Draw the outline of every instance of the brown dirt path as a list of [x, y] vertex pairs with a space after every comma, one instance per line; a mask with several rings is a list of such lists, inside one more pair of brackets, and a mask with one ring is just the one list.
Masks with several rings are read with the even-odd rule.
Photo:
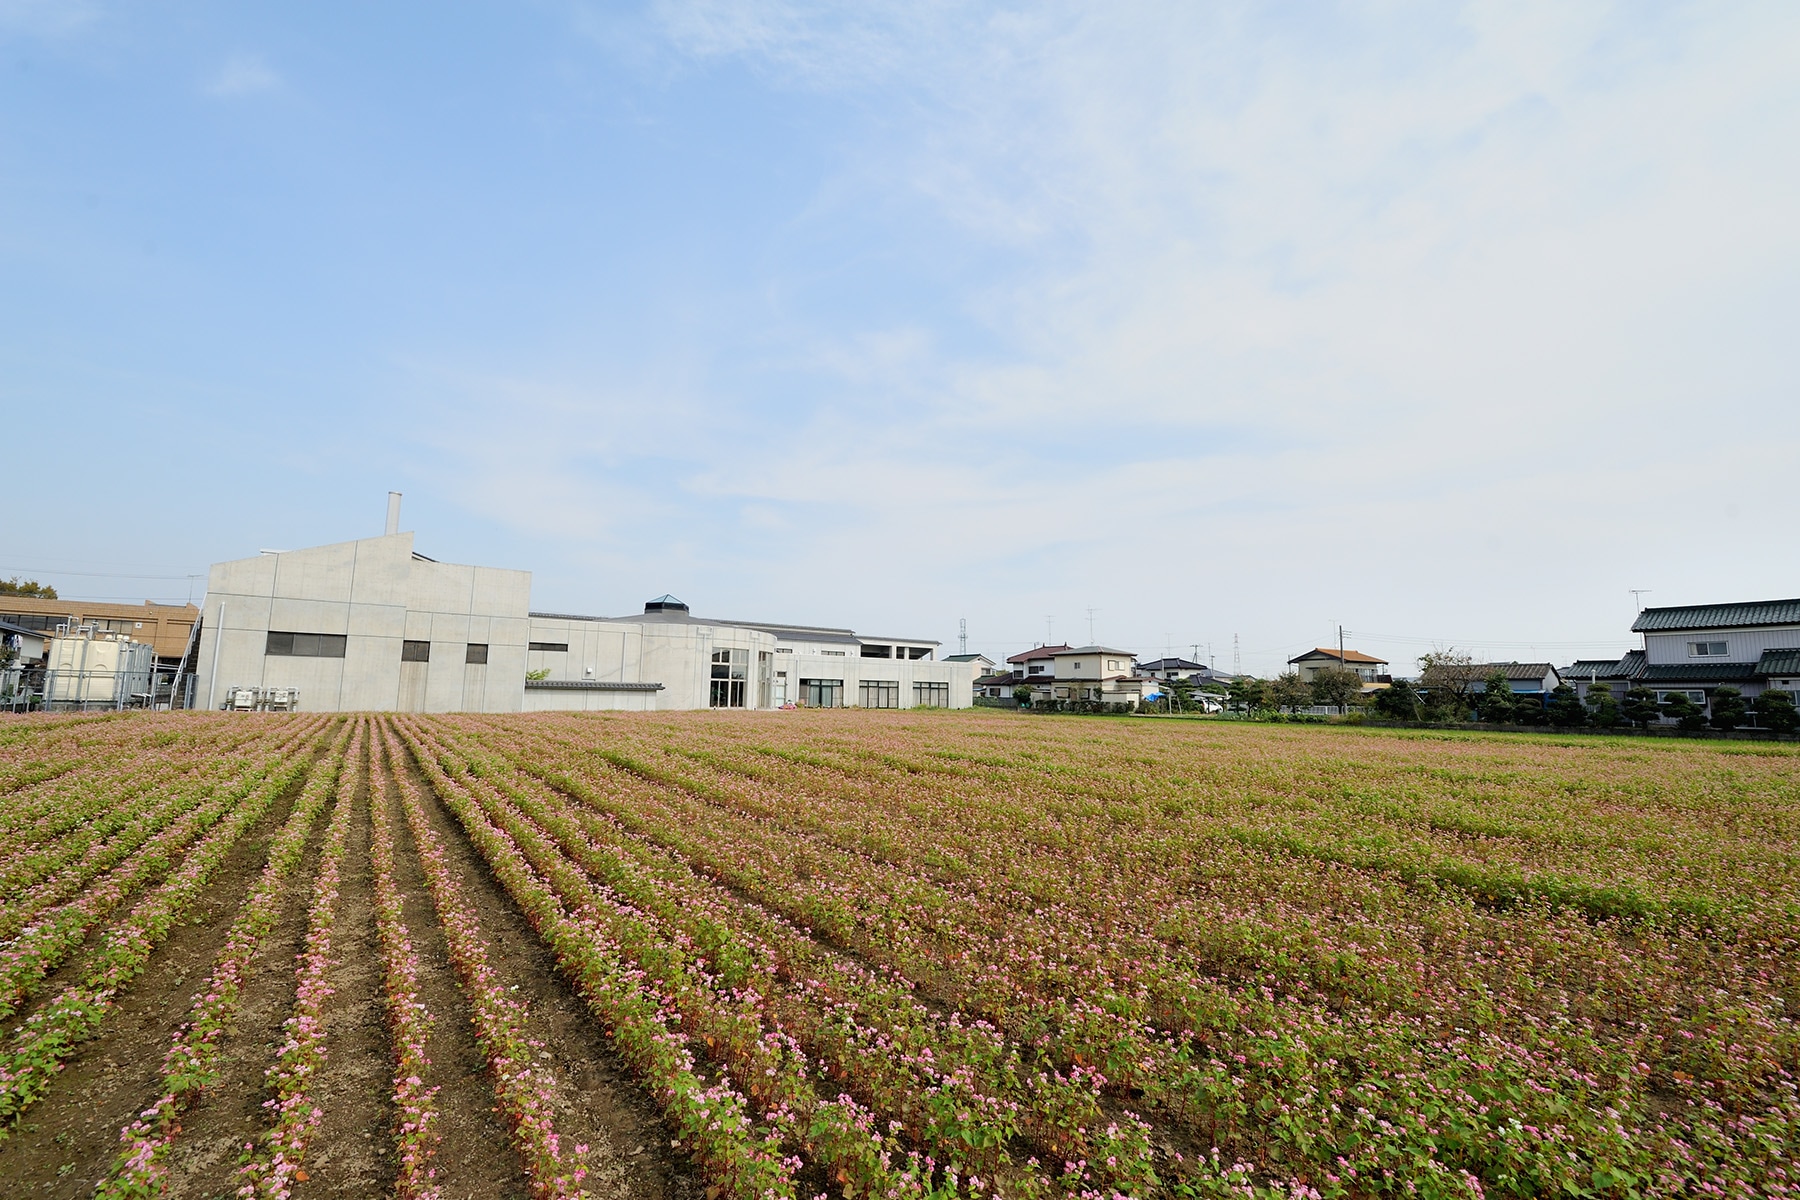
[[185, 921], [172, 930], [149, 964], [101, 1025], [98, 1035], [71, 1055], [51, 1091], [27, 1111], [9, 1139], [0, 1142], [0, 1196], [28, 1195], [65, 1200], [88, 1196], [110, 1168], [120, 1147], [118, 1132], [156, 1097], [163, 1058], [178, 1022], [185, 1017], [196, 988], [205, 984], [234, 916], [262, 870], [270, 841], [285, 821], [305, 779], [292, 786], [230, 854]]
[[243, 987], [237, 1019], [222, 1041], [217, 1067], [219, 1081], [198, 1099], [182, 1118], [182, 1132], [175, 1138], [168, 1155], [170, 1196], [231, 1196], [237, 1185], [235, 1174], [244, 1143], [253, 1139], [264, 1123], [262, 1104], [267, 1097], [264, 1073], [273, 1062], [285, 1020], [291, 1013], [296, 992], [294, 963], [305, 942], [308, 905], [330, 815], [329, 806], [317, 818], [300, 864], [284, 884], [280, 919], [259, 946]]
[[531, 1035], [544, 1044], [544, 1057], [557, 1082], [556, 1128], [564, 1146], [588, 1144], [595, 1173], [584, 1184], [597, 1197], [639, 1197], [648, 1200], [691, 1200], [704, 1192], [704, 1184], [686, 1160], [671, 1153], [668, 1134], [652, 1101], [614, 1052], [584, 1001], [562, 979], [553, 955], [491, 874], [451, 813], [436, 799], [429, 782], [406, 762], [425, 802], [428, 816], [490, 943], [491, 965], [510, 986], [517, 986], [531, 1008]]
[[374, 875], [370, 849], [372, 830], [367, 764], [358, 762], [355, 812], [344, 849], [328, 985], [335, 990], [325, 1009], [327, 1061], [313, 1082], [313, 1095], [326, 1114], [310, 1142], [305, 1161], [309, 1179], [295, 1189], [300, 1200], [321, 1196], [372, 1197], [387, 1194], [396, 1171], [392, 1138], [392, 1052], [384, 1019], [382, 956], [374, 915]]
[[397, 885], [403, 896], [403, 917], [420, 965], [418, 980], [419, 998], [434, 1018], [427, 1053], [433, 1068], [426, 1082], [439, 1088], [435, 1101], [439, 1111], [436, 1127], [441, 1139], [433, 1163], [446, 1200], [523, 1200], [529, 1193], [516, 1156], [509, 1147], [506, 1128], [494, 1110], [494, 1098], [483, 1055], [475, 1039], [469, 1015], [448, 957], [444, 935], [431, 902], [414, 843], [390, 784], [387, 818], [394, 832]]

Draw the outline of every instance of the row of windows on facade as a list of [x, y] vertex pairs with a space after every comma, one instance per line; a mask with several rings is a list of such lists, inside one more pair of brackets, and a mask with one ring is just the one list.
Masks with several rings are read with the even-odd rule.
[[[823, 708], [843, 707], [844, 684], [841, 679], [802, 679], [798, 681], [798, 700], [808, 707]], [[865, 681], [859, 684], [859, 705], [865, 708], [899, 709], [901, 689], [896, 681]], [[745, 707], [746, 681], [714, 678], [711, 682], [709, 706], [717, 708]], [[942, 682], [913, 683], [913, 707], [946, 708], [950, 706], [949, 684]], [[769, 703], [766, 691], [763, 703]]]
[[[269, 631], [265, 650], [266, 656], [344, 658], [347, 650], [347, 635], [319, 634], [279, 631]], [[402, 641], [400, 658], [402, 662], [429, 662], [431, 641], [406, 639]], [[465, 647], [464, 663], [480, 665], [488, 662], [489, 644], [468, 643]]]

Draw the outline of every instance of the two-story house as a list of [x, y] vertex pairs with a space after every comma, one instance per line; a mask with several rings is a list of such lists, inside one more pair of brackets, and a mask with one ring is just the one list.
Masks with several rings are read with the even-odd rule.
[[1387, 673], [1388, 662], [1352, 649], [1341, 652], [1334, 648], [1316, 648], [1288, 660], [1288, 665], [1299, 673], [1303, 681], [1311, 683], [1320, 671], [1329, 667], [1345, 667], [1355, 672], [1365, 685], [1380, 682]]
[[1709, 708], [1715, 690], [1728, 685], [1750, 698], [1767, 690], [1800, 691], [1800, 598], [1781, 600], [1644, 608], [1630, 628], [1642, 636], [1643, 646], [1615, 660], [1580, 660], [1561, 672], [1584, 693], [1603, 685], [1620, 697], [1627, 688], [1643, 686], [1654, 690], [1660, 703], [1678, 691], [1696, 703]]

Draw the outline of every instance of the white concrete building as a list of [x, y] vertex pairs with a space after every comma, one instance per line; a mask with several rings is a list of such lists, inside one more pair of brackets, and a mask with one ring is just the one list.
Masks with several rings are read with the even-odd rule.
[[642, 615], [614, 618], [545, 613], [531, 613], [530, 671], [543, 677], [525, 681], [525, 710], [834, 707], [969, 707], [972, 703], [973, 665], [935, 660], [936, 641], [857, 636], [850, 629], [696, 617], [681, 600], [665, 595], [647, 603]]
[[250, 688], [276, 705], [310, 711], [393, 710], [418, 712], [820, 707], [970, 707], [976, 663], [937, 661], [937, 642], [925, 639], [858, 636], [849, 629], [701, 618], [671, 595], [648, 602], [642, 614], [616, 618], [530, 611], [529, 572], [441, 563], [415, 553], [412, 533], [397, 533], [397, 510], [391, 509], [388, 535], [216, 564], [211, 569], [197, 657], [198, 705], [215, 709]]
[[530, 630], [529, 572], [440, 563], [414, 553], [412, 533], [394, 534], [216, 564], [210, 570], [197, 662], [198, 706], [219, 707], [229, 689], [298, 689], [297, 708], [313, 711], [519, 711]]

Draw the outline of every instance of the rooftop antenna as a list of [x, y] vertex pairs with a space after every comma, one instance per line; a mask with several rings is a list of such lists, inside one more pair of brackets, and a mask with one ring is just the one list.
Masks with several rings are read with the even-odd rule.
[[959, 622], [960, 629], [959, 636], [959, 654], [963, 655], [967, 655], [967, 623], [966, 618], [962, 618]]
[[1641, 595], [1650, 593], [1653, 589], [1640, 589], [1628, 589], [1634, 598], [1634, 607], [1636, 612], [1640, 613], [1644, 610], [1640, 599]]
[[400, 514], [402, 493], [395, 491], [389, 491], [388, 496], [385, 534], [390, 536], [400, 533]]

